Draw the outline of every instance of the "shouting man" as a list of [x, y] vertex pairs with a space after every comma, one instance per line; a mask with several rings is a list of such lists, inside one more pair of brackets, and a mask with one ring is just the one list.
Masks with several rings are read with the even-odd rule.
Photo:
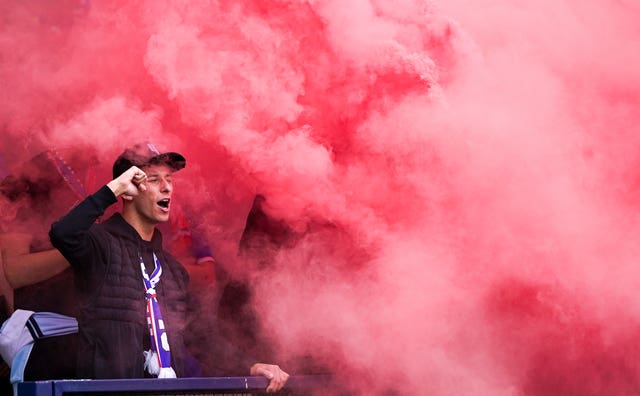
[[[147, 376], [170, 378], [183, 375], [183, 358], [186, 352], [182, 338], [186, 321], [188, 274], [182, 265], [162, 247], [162, 236], [155, 226], [169, 219], [173, 189], [173, 174], [186, 166], [186, 159], [176, 152], [160, 153], [152, 144], [140, 144], [124, 151], [113, 164], [113, 180], [88, 197], [52, 226], [50, 233], [51, 242], [71, 264], [82, 298], [81, 314], [78, 319], [80, 336], [77, 365], [79, 378], [141, 378]], [[257, 363], [250, 368], [251, 375], [262, 375], [270, 379], [267, 391], [277, 391], [283, 387], [289, 376], [276, 365]], [[94, 223], [120, 196], [122, 200], [122, 213], [117, 213], [102, 223]]]

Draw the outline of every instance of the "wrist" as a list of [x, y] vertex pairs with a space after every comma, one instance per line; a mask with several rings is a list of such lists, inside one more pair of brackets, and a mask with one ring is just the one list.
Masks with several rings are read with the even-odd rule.
[[111, 190], [116, 197], [116, 198], [123, 194], [125, 191], [117, 180], [112, 180], [111, 182], [107, 183], [107, 187]]

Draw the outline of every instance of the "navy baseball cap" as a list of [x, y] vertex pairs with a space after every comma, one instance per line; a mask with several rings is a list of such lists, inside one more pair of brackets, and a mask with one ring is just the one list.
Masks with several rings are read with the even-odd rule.
[[161, 153], [152, 143], [139, 143], [125, 150], [116, 160], [113, 165], [113, 178], [115, 179], [127, 170], [132, 166], [136, 166], [140, 168], [149, 165], [155, 165], [162, 164], [167, 165], [175, 171], [183, 169], [186, 165], [186, 159], [181, 154], [174, 152], [169, 152]]

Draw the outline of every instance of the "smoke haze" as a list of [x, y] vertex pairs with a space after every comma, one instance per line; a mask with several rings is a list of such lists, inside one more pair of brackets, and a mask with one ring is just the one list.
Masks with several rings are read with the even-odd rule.
[[[184, 154], [189, 164], [179, 175], [176, 197], [197, 214], [217, 261], [230, 273], [252, 280], [256, 308], [282, 363], [309, 354], [331, 370], [345, 389], [356, 394], [505, 395], [632, 395], [640, 390], [640, 319], [638, 254], [640, 237], [640, 50], [640, 8], [635, 2], [578, 0], [519, 2], [501, 0], [480, 2], [408, 0], [210, 1], [1, 1], [0, 6], [0, 152], [3, 177], [45, 149], [91, 151], [97, 171], [91, 191], [109, 180], [112, 161], [126, 146], [143, 140]], [[266, 267], [236, 256], [245, 221], [256, 193], [265, 197], [265, 214], [289, 226], [290, 238], [275, 250], [253, 251], [270, 257]], [[2, 202], [5, 225], [15, 215], [17, 203]], [[61, 215], [69, 206], [67, 202], [51, 209]]]

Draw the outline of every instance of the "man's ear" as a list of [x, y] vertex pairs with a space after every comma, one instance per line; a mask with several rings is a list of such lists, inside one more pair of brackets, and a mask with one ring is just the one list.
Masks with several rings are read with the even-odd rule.
[[122, 196], [121, 194], [121, 198], [124, 200], [122, 201], [132, 201], [134, 197], [130, 195], [123, 194]]

